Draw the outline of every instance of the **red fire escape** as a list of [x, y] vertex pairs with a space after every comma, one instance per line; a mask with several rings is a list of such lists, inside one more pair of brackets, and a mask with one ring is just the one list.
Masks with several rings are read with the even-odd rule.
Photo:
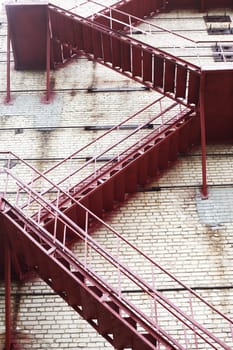
[[[139, 19], [143, 9], [139, 1], [122, 1], [118, 5], [115, 18], [109, 16], [113, 10], [106, 9], [103, 17], [97, 14], [93, 19], [86, 19], [52, 5], [8, 5], [7, 10], [9, 26], [8, 46], [11, 38], [15, 59], [16, 69], [47, 69], [47, 89], [46, 100], [50, 98], [49, 72], [51, 67], [62, 65], [77, 55], [84, 55], [160, 93], [161, 97], [137, 113], [129, 117], [95, 140], [42, 174], [13, 153], [5, 153], [6, 165], [1, 174], [4, 178], [5, 187], [1, 205], [1, 224], [4, 229], [2, 235], [6, 249], [5, 259], [6, 275], [6, 327], [7, 331], [6, 350], [10, 349], [13, 343], [10, 327], [9, 296], [10, 292], [9, 267], [12, 262], [20, 277], [34, 270], [42, 279], [107, 340], [117, 349], [158, 349], [162, 350], [209, 349], [231, 350], [233, 322], [183, 283], [152, 260], [104, 221], [105, 214], [121, 203], [132, 193], [159, 175], [175, 161], [180, 152], [184, 152], [201, 142], [205, 153], [205, 124], [203, 120], [205, 111], [203, 89], [211, 83], [212, 71], [209, 78], [198, 67], [128, 36], [121, 31], [127, 25], [125, 10]], [[74, 159], [79, 153], [90, 149], [112, 133], [116, 133], [119, 128], [134, 120], [139, 121], [139, 126], [92, 158], [80, 167], [74, 166]], [[223, 341], [198, 321], [199, 308], [219, 322], [226, 333]], [[161, 273], [167, 285], [183, 290], [185, 301], [182, 306], [167, 298], [159, 290]], [[114, 237], [116, 244], [114, 253], [90, 235], [100, 225]], [[144, 276], [143, 271], [135, 273], [132, 267], [125, 264], [122, 253], [124, 247], [146, 269], [151, 271], [150, 276]], [[124, 286], [137, 287], [145, 296], [145, 306], [137, 305], [122, 293]], [[32, 174], [31, 183], [25, 183], [10, 169], [12, 160], [16, 160], [24, 170]], [[25, 51], [25, 29], [28, 33], [31, 23], [39, 28], [31, 42], [34, 48], [32, 57]], [[165, 9], [165, 2], [147, 0], [142, 17]], [[108, 279], [97, 267], [93, 269], [91, 262], [94, 258], [105, 264], [111, 273]], [[71, 245], [78, 241], [83, 251], [77, 256], [71, 250]], [[57, 171], [67, 175], [57, 183], [52, 180]], [[111, 157], [104, 165], [99, 165], [98, 158]], [[203, 191], [206, 196], [205, 168], [204, 168]], [[8, 70], [8, 101], [10, 98], [10, 79]], [[9, 191], [17, 193], [13, 199], [8, 196]], [[145, 118], [145, 111], [150, 111]]]

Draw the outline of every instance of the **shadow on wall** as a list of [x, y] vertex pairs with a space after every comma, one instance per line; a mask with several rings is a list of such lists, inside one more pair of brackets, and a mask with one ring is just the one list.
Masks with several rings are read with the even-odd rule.
[[[17, 331], [18, 325], [18, 317], [20, 310], [21, 295], [20, 294], [22, 283], [19, 283], [15, 294], [12, 299], [12, 329], [11, 350], [23, 350], [25, 343], [28, 349], [32, 346], [33, 342], [31, 335], [22, 331], [18, 330]], [[5, 344], [6, 340], [5, 337], [5, 333], [0, 333], [0, 350], [5, 350]]]

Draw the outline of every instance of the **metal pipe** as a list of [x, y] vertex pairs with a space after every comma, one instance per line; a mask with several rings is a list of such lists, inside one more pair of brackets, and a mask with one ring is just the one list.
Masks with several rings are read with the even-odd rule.
[[9, 25], [8, 23], [7, 34], [7, 78], [6, 99], [6, 103], [9, 103], [11, 99], [10, 86], [10, 34]]
[[206, 132], [205, 121], [204, 100], [204, 95], [205, 91], [204, 88], [205, 78], [205, 74], [203, 71], [201, 75], [200, 86], [200, 120], [201, 138], [201, 142], [202, 162], [202, 190], [201, 188], [202, 199], [208, 199], [207, 176], [206, 153]]
[[7, 243], [5, 245], [5, 348], [6, 350], [10, 350], [11, 348], [12, 342], [12, 338], [11, 317], [11, 260], [9, 247]]
[[201, 0], [201, 4], [199, 5], [201, 5], [200, 10], [200, 12], [204, 12], [205, 10], [205, 0]]
[[50, 100], [51, 93], [50, 88], [50, 63], [51, 49], [50, 32], [50, 20], [49, 15], [48, 13], [47, 24], [47, 30], [46, 47], [46, 102], [48, 103]]

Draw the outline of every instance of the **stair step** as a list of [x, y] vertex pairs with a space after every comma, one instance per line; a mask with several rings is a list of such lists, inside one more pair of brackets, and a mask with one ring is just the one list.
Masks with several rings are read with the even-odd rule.
[[[182, 98], [188, 105], [192, 104], [197, 105], [199, 96], [200, 75], [199, 68], [187, 62], [182, 61], [169, 54], [149, 45], [114, 31], [116, 30], [123, 29], [125, 25], [102, 17], [96, 17], [96, 22], [106, 25], [101, 28], [95, 24], [95, 19], [89, 20], [76, 15], [72, 19], [67, 16], [65, 11], [61, 12], [54, 6], [50, 5], [49, 8], [51, 21], [52, 43], [60, 41], [60, 48], [56, 47], [57, 51], [64, 51], [65, 61], [71, 57], [72, 48], [76, 51], [78, 50], [94, 61], [100, 62], [133, 79], [137, 80], [153, 89], [169, 94], [174, 98]], [[132, 12], [139, 14], [135, 9], [140, 7], [141, 11], [139, 18], [144, 12], [148, 13], [142, 5], [134, 5], [131, 0], [126, 6], [136, 6]], [[112, 15], [125, 21], [129, 21], [128, 16], [113, 11]], [[154, 9], [150, 13], [155, 11], [156, 5], [150, 6]], [[61, 57], [58, 61], [62, 61]]]
[[[98, 305], [98, 318], [99, 330], [100, 334], [105, 335], [109, 334], [113, 334], [113, 326], [115, 319], [116, 321], [116, 316], [111, 311], [111, 309], [118, 314], [119, 314], [119, 308], [114, 302], [110, 301], [104, 301], [103, 303]], [[106, 309], [105, 304], [109, 306], [110, 307], [110, 311], [109, 309]]]
[[114, 178], [113, 180], [112, 178], [107, 181], [106, 182], [102, 187], [103, 199], [103, 209], [107, 212], [112, 210], [114, 205]]
[[156, 350], [157, 348], [157, 343], [155, 338], [154, 340], [153, 336], [151, 339], [148, 334], [144, 333], [146, 334], [141, 334], [152, 344], [148, 344], [143, 341], [143, 339], [136, 337], [134, 337], [133, 342], [132, 349], [135, 350]]
[[[116, 349], [118, 349], [131, 348], [133, 343], [133, 339], [135, 335], [135, 333], [129, 328], [125, 327], [125, 326], [122, 322], [118, 321], [117, 323], [116, 320], [114, 324], [113, 339], [113, 343]], [[123, 320], [128, 322], [135, 330], [136, 328], [136, 322], [130, 317], [126, 317], [128, 318], [123, 318]]]
[[142, 335], [148, 340], [155, 346], [156, 346], [157, 342], [157, 341], [151, 334], [147, 333], [143, 333]]
[[118, 172], [116, 176], [115, 174], [114, 181], [114, 200], [117, 202], [123, 202], [125, 198], [125, 192], [126, 194], [125, 185], [125, 176], [124, 172]]
[[136, 192], [138, 180], [137, 175], [137, 162], [135, 161], [128, 166], [127, 167], [125, 171], [125, 192], [128, 193], [134, 193]]
[[83, 289], [81, 291], [82, 309], [83, 309], [82, 313], [83, 317], [87, 320], [96, 319], [98, 318], [97, 307], [96, 300], [87, 290]]
[[78, 271], [72, 271], [72, 274], [76, 277], [82, 282], [84, 283], [85, 279], [84, 275], [80, 272]]

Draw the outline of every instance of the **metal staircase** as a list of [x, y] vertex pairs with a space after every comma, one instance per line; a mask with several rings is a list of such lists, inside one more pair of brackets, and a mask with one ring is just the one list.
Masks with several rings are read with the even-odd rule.
[[[5, 192], [1, 202], [1, 224], [3, 228], [2, 232], [10, 248], [11, 255], [25, 271], [34, 271], [58, 294], [108, 341], [116, 349], [131, 349], [135, 350], [148, 349], [174, 350], [197, 349], [230, 350], [232, 345], [231, 335], [233, 322], [192, 290], [146, 255], [119, 233], [77, 201], [77, 205], [85, 211], [86, 223], [84, 228], [80, 227], [56, 206], [50, 202], [30, 185], [24, 183], [11, 169], [3, 168], [1, 174], [2, 180], [5, 180]], [[110, 249], [106, 242], [101, 244], [89, 235], [88, 216], [94, 217], [112, 236], [115, 242]], [[55, 223], [53, 232], [49, 232], [42, 223], [34, 219], [29, 215], [37, 207], [41, 212], [47, 211]], [[67, 234], [72, 234], [79, 242], [78, 246], [80, 250], [75, 254], [65, 245]], [[24, 161], [12, 154], [6, 154], [15, 158], [21, 166], [29, 171], [38, 174], [51, 185], [51, 181]], [[143, 307], [131, 294], [126, 298], [124, 293], [127, 289], [139, 291], [143, 297]], [[221, 324], [224, 340], [215, 336], [211, 331], [214, 324]], [[139, 262], [136, 274], [134, 271], [134, 262], [125, 263], [125, 250]], [[176, 290], [174, 297], [168, 298], [159, 290]], [[53, 184], [59, 193], [65, 194], [61, 187]], [[177, 296], [177, 292], [181, 297], [181, 304]], [[197, 318], [202, 317], [202, 324]], [[26, 201], [27, 205], [19, 204]], [[16, 191], [16, 197], [12, 196]], [[206, 317], [204, 322], [203, 313]], [[103, 263], [105, 267], [103, 272]]]
[[[23, 160], [11, 153], [1, 153], [6, 159], [5, 167], [1, 171], [1, 183], [5, 188], [2, 196], [0, 218], [3, 229], [1, 234], [10, 247], [12, 257], [22, 274], [33, 270], [57, 293], [116, 349], [149, 350], [230, 350], [232, 346], [232, 334], [233, 322], [150, 258], [103, 221], [104, 215], [149, 181], [159, 176], [176, 160], [179, 153], [186, 152], [194, 145], [200, 143], [199, 116], [198, 111], [200, 76], [199, 68], [162, 51], [119, 33], [114, 29], [74, 14], [52, 5], [47, 5], [52, 49], [51, 58], [56, 66], [65, 62], [77, 54], [86, 56], [160, 93], [160, 97], [149, 105], [112, 128], [97, 139], [42, 174]], [[91, 234], [97, 222], [112, 236], [115, 243], [112, 249], [94, 239]], [[144, 300], [143, 308], [132, 298], [126, 298], [123, 292], [128, 289], [139, 290]], [[173, 288], [182, 292], [182, 301], [168, 299], [159, 289]], [[116, 141], [112, 135], [132, 121], [136, 125], [135, 129]], [[22, 181], [11, 167], [12, 160], [16, 161], [21, 173], [27, 174], [33, 179], [28, 182]], [[141, 265], [135, 274], [134, 266], [124, 260], [124, 251], [130, 252]], [[211, 332], [212, 325], [222, 324], [224, 340], [217, 337]], [[70, 249], [70, 245], [78, 240], [79, 254], [74, 254]], [[77, 164], [77, 156], [84, 153], [87, 159], [85, 163]], [[207, 317], [205, 324], [198, 320], [200, 309]], [[108, 146], [102, 150], [103, 138], [108, 138]], [[124, 2], [126, 7], [135, 2]], [[106, 268], [104, 272], [100, 267], [105, 264]], [[109, 144], [109, 138], [115, 141]]]
[[[96, 23], [104, 25], [116, 30], [127, 30], [127, 26], [136, 25], [140, 23], [140, 20], [153, 16], [166, 9], [166, 2], [163, 0], [146, 0], [142, 2], [139, 0], [126, 0], [120, 1], [110, 7], [106, 7], [102, 5], [103, 9], [88, 18], [92, 19]], [[100, 5], [99, 3], [91, 0], [91, 3]]]
[[[51, 182], [50, 187], [40, 176], [36, 176], [29, 184], [34, 188], [38, 188], [38, 184], [43, 187], [42, 195], [60, 208], [64, 213], [75, 221], [79, 227], [84, 228], [86, 220], [84, 211], [78, 206], [76, 201], [83, 204], [101, 219], [108, 212], [112, 210], [122, 202], [130, 195], [147, 184], [168, 169], [177, 158], [179, 153], [185, 153], [194, 145], [199, 144], [199, 116], [190, 109], [165, 97], [160, 97], [149, 105], [120, 123], [89, 144], [79, 150], [44, 173]], [[33, 218], [45, 223], [49, 231], [54, 231], [54, 223], [48, 212], [44, 211], [34, 214]], [[68, 175], [57, 183], [67, 193], [63, 194], [56, 191], [52, 182], [60, 174], [68, 173]], [[140, 124], [120, 138], [117, 135], [120, 128], [126, 128], [132, 122]], [[87, 161], [78, 166], [75, 160], [78, 156], [83, 158], [86, 154]], [[109, 140], [113, 140], [108, 147], [103, 147]], [[99, 151], [98, 155], [90, 156], [91, 152], [95, 154], [97, 148]], [[67, 241], [72, 241], [72, 237], [67, 237]], [[90, 223], [94, 221], [89, 217]]]
[[55, 66], [64, 63], [73, 57], [74, 53], [87, 56], [87, 57], [104, 65], [130, 78], [179, 102], [192, 107], [197, 106], [199, 101], [200, 68], [163, 51], [120, 33], [108, 27], [101, 25], [52, 5], [48, 5], [48, 9], [50, 22], [51, 37], [53, 50], [53, 59]]
[[[111, 156], [109, 162], [97, 170], [96, 163], [100, 156], [92, 157], [96, 152], [92, 152], [91, 159], [85, 165], [68, 172], [68, 179], [62, 180], [62, 185], [67, 187], [72, 195], [84, 204], [98, 216], [102, 218], [103, 213], [109, 211], [118, 203], [123, 201], [128, 194], [135, 192], [138, 186], [144, 186], [150, 179], [155, 177], [168, 167], [170, 163], [176, 159], [178, 154], [186, 151], [193, 145], [199, 143], [199, 116], [198, 111], [200, 84], [200, 69], [196, 66], [173, 56], [103, 25], [69, 12], [50, 4], [46, 7], [48, 14], [49, 36], [52, 48], [51, 58], [55, 66], [63, 63], [72, 58], [74, 54], [84, 55], [124, 75], [141, 83], [163, 95], [155, 104], [161, 106], [145, 121], [140, 121], [137, 131], [138, 138], [135, 143], [130, 141], [129, 147], [125, 141], [124, 146], [121, 150], [120, 148], [124, 140], [133, 140], [135, 132], [114, 144], [100, 154], [107, 156], [113, 148], [115, 153]], [[59, 207], [68, 215], [76, 218], [76, 209], [71, 200], [60, 196], [54, 200], [59, 201]], [[141, 137], [140, 130], [157, 119], [159, 120], [159, 126], [150, 131], [147, 136]], [[137, 12], [140, 6], [138, 1], [125, 1], [116, 4], [116, 8], [130, 6]], [[83, 227], [85, 219], [81, 211], [77, 217], [78, 226]], [[145, 12], [151, 11], [152, 2], [145, 6]], [[50, 222], [44, 213], [40, 213], [41, 219]], [[44, 190], [44, 195], [50, 194], [52, 189]], [[70, 157], [70, 161], [80, 152], [77, 152]], [[87, 166], [91, 167], [91, 171], [86, 172]], [[10, 4], [8, 13], [13, 11]], [[52, 170], [61, 169], [60, 165]], [[68, 170], [60, 170], [62, 174]]]

